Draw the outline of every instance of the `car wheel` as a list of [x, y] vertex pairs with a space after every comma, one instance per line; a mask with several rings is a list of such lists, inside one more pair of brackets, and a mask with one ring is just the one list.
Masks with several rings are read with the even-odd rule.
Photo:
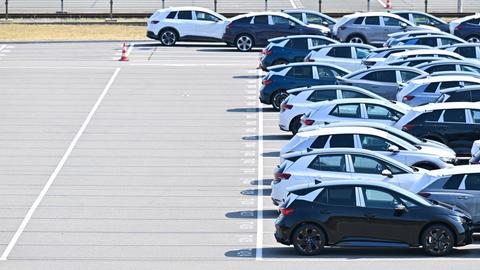
[[290, 124], [290, 130], [292, 133], [294, 135], [298, 133], [298, 131], [302, 125], [301, 120], [301, 116], [295, 116], [297, 117], [293, 118]]
[[244, 34], [242, 34], [237, 37], [235, 41], [235, 46], [236, 44], [237, 49], [243, 52], [246, 52], [251, 50], [254, 44], [254, 40], [253, 39], [250, 35]]
[[284, 90], [279, 90], [274, 92], [271, 99], [272, 99], [271, 103], [273, 107], [275, 110], [279, 110], [282, 102], [288, 97], [288, 93]]
[[353, 35], [349, 37], [348, 42], [351, 43], [355, 43], [364, 44], [366, 43], [365, 39], [361, 36], [357, 35]]
[[480, 43], [480, 36], [474, 35], [470, 36], [466, 39], [467, 42], [472, 43]]
[[169, 46], [174, 46], [178, 39], [177, 33], [174, 30], [170, 29], [165, 29], [167, 30], [163, 30], [160, 34], [160, 43], [161, 41], [162, 45]]
[[292, 243], [295, 249], [299, 254], [308, 256], [317, 255], [321, 253], [324, 247], [325, 243], [325, 236], [321, 228], [315, 225], [311, 224], [304, 224], [297, 228], [294, 232], [292, 238]]
[[283, 59], [279, 59], [275, 61], [274, 61], [272, 65], [272, 66], [279, 65], [284, 65], [289, 64], [289, 62]]
[[426, 253], [433, 256], [443, 256], [451, 252], [453, 248], [454, 242], [454, 238], [453, 234], [450, 229], [443, 225], [437, 224], [439, 225], [433, 225], [427, 228], [424, 232], [422, 236], [422, 245]]

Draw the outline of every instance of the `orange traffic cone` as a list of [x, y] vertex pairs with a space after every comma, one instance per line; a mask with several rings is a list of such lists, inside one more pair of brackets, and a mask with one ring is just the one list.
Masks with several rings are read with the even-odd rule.
[[129, 61], [129, 59], [127, 53], [127, 48], [126, 43], [123, 43], [123, 46], [121, 58], [120, 57], [119, 61]]
[[386, 3], [386, 7], [384, 8], [388, 9], [392, 9], [392, 0], [387, 0]]

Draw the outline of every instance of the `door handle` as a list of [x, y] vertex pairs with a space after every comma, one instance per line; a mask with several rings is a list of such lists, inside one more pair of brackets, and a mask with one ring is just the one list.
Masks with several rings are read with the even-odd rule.
[[458, 196], [457, 199], [464, 200], [466, 200], [470, 198], [467, 196]]

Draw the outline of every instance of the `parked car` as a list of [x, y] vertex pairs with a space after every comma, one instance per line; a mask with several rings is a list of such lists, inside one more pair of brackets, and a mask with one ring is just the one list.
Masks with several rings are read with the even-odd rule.
[[286, 65], [273, 66], [269, 68], [269, 73], [262, 79], [262, 87], [260, 90], [260, 101], [265, 104], [270, 104], [279, 111], [281, 102], [288, 96], [287, 90], [300, 87], [319, 85], [329, 85], [336, 84], [337, 76], [344, 76], [349, 71], [331, 64], [313, 63], [301, 63], [294, 63]]
[[371, 52], [367, 57], [362, 60], [362, 62], [366, 67], [370, 67], [374, 65], [378, 62], [380, 61], [384, 61], [387, 57], [394, 53], [404, 52], [409, 50], [428, 49], [431, 47], [419, 45], [405, 45], [407, 46], [385, 47], [379, 48], [371, 50]]
[[300, 119], [302, 115], [322, 104], [323, 101], [327, 101], [346, 98], [371, 98], [385, 100], [385, 99], [369, 91], [357, 87], [340, 85], [329, 85], [327, 86], [319, 86], [305, 87], [288, 90], [288, 97], [282, 102], [279, 117], [279, 126], [281, 130], [290, 131], [294, 134], [296, 134], [301, 125]]
[[226, 26], [226, 30], [222, 38], [227, 44], [233, 45], [239, 50], [244, 52], [249, 51], [254, 47], [264, 47], [268, 44], [268, 40], [277, 37], [295, 35], [323, 35], [325, 36], [329, 34], [329, 29], [323, 26], [307, 25], [300, 21], [282, 12], [261, 12], [257, 13], [251, 13], [239, 16], [235, 18]]
[[441, 58], [447, 60], [447, 59], [456, 60], [465, 60], [465, 58], [456, 53], [444, 50], [438, 49], [422, 49], [420, 50], [411, 50], [403, 52], [397, 53], [392, 54], [386, 58], [382, 61], [380, 61], [375, 65], [385, 65], [389, 62], [414, 58], [423, 57], [436, 57]]
[[394, 11], [392, 13], [397, 15], [407, 20], [416, 25], [427, 25], [435, 27], [444, 32], [449, 32], [449, 24], [443, 20], [430, 14], [422, 12], [416, 11]]
[[368, 121], [382, 123], [388, 125], [393, 125], [408, 112], [411, 108], [407, 105], [400, 103], [395, 104], [389, 101], [373, 99], [343, 99], [339, 100], [333, 100], [328, 102], [324, 102], [313, 110], [305, 114], [301, 119], [302, 123], [302, 127], [307, 126], [344, 121], [362, 121], [360, 122]]
[[160, 41], [162, 45], [169, 46], [175, 45], [177, 41], [221, 41], [229, 20], [220, 14], [208, 9], [199, 7], [171, 7], [158, 10], [147, 20], [147, 37]]
[[440, 90], [455, 87], [461, 87], [473, 85], [480, 85], [480, 77], [471, 76], [468, 72], [461, 75], [450, 75], [427, 77], [419, 79], [413, 79], [397, 93], [396, 98], [397, 101], [405, 103], [411, 106], [417, 106], [435, 102], [441, 94]]
[[431, 181], [427, 184], [423, 186], [419, 194], [425, 198], [451, 204], [471, 214], [473, 222], [473, 230], [478, 232], [480, 229], [480, 166], [476, 165], [465, 165], [463, 166], [456, 166], [451, 168], [432, 171], [428, 173], [433, 176]]
[[428, 73], [441, 72], [446, 71], [469, 72], [476, 74], [480, 74], [480, 62], [476, 63], [476, 62], [462, 60], [441, 60], [437, 61], [416, 65], [415, 67]]
[[272, 190], [271, 194], [272, 202], [276, 205], [281, 205], [284, 201], [288, 193], [288, 189], [295, 186], [303, 184], [311, 184], [336, 180], [341, 180], [346, 181], [354, 179], [361, 180], [365, 182], [378, 181], [389, 182], [407, 189], [413, 186], [419, 181], [426, 182], [431, 181], [425, 170], [416, 168], [412, 168], [396, 160], [376, 152], [367, 150], [351, 148], [332, 148], [330, 149], [319, 149], [294, 152], [282, 155], [283, 162], [274, 169], [274, 179], [271, 184]]
[[312, 62], [327, 63], [334, 64], [343, 68], [350, 71], [355, 71], [359, 69], [363, 69], [362, 59], [366, 58], [370, 54], [374, 47], [369, 45], [363, 44], [357, 44], [351, 43], [349, 44], [341, 43], [339, 44], [333, 44], [322, 46], [311, 51], [305, 58], [305, 62]]
[[299, 20], [308, 25], [313, 24], [328, 27], [331, 31], [336, 22], [336, 20], [329, 16], [325, 14], [318, 12], [310, 10], [294, 9], [290, 9], [292, 10], [283, 10], [283, 12]]
[[473, 142], [471, 150], [471, 157], [469, 161], [470, 164], [480, 164], [480, 140], [477, 140]]
[[436, 101], [436, 103], [453, 102], [480, 102], [480, 85], [472, 85], [474, 86], [458, 87], [451, 88], [440, 90], [441, 95]]
[[427, 73], [416, 68], [404, 66], [388, 66], [384, 66], [374, 67], [350, 73], [342, 77], [337, 79], [338, 84], [356, 86], [368, 90], [389, 100], [394, 100], [400, 85], [404, 84], [416, 77], [422, 75], [426, 75]]
[[266, 48], [262, 50], [262, 55], [260, 59], [260, 67], [264, 70], [271, 66], [296, 62], [303, 62], [305, 57], [314, 48], [321, 45], [326, 45], [338, 43], [337, 41], [327, 37], [315, 35], [294, 35], [296, 36], [291, 36], [276, 38], [269, 40], [269, 43]]
[[287, 200], [280, 208], [281, 213], [275, 222], [275, 237], [278, 242], [287, 245], [292, 245], [300, 255], [317, 255], [322, 253], [324, 246], [357, 247], [422, 247], [427, 254], [435, 256], [449, 255], [455, 246], [462, 246], [472, 243], [472, 220], [470, 215], [462, 211], [443, 204], [432, 203], [413, 193], [388, 183], [379, 182], [349, 181], [326, 181], [316, 185], [308, 185], [292, 188]]
[[405, 37], [392, 42], [391, 42], [390, 46], [414, 45], [423, 45], [432, 47], [447, 46], [457, 44], [467, 43], [466, 41], [455, 36], [446, 34], [440, 35], [426, 35], [411, 37]]
[[342, 42], [363, 43], [382, 45], [388, 38], [388, 34], [404, 31], [420, 30], [425, 29], [432, 29], [432, 27], [422, 26], [416, 26], [404, 19], [394, 14], [383, 12], [370, 12], [368, 13], [356, 13], [347, 15], [338, 20], [333, 29], [332, 34], [338, 38]]
[[385, 65], [390, 66], [405, 66], [417, 68], [418, 65], [431, 63], [436, 61], [440, 61], [444, 59], [436, 57], [435, 57], [416, 57], [418, 58], [413, 58], [403, 59], [387, 62], [386, 61]]
[[455, 44], [448, 46], [443, 46], [438, 48], [444, 50], [454, 52], [460, 55], [465, 58], [472, 60], [477, 60], [477, 62], [480, 58], [480, 43], [457, 43], [459, 44]]
[[480, 14], [476, 14], [471, 16], [467, 16], [450, 22], [450, 33], [455, 35], [469, 42], [476, 43], [480, 43]]
[[447, 145], [455, 151], [458, 156], [469, 156], [472, 144], [476, 140], [480, 137], [480, 104], [469, 102], [451, 102], [447, 103], [440, 103], [430, 104], [413, 108], [408, 112], [398, 121], [393, 125], [417, 137], [435, 140]]
[[[399, 39], [403, 39], [404, 38], [421, 36], [432, 35], [441, 35], [445, 34], [446, 35], [450, 35], [447, 33], [441, 32], [440, 30], [436, 29], [434, 30], [421, 30], [405, 31], [393, 33], [388, 35], [389, 38], [387, 40], [383, 45], [384, 48], [393, 47], [392, 44], [397, 44]], [[427, 46], [427, 48], [429, 47], [431, 46]]]

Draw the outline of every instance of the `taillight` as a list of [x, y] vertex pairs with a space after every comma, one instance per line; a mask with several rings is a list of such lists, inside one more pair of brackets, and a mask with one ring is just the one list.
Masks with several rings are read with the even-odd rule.
[[291, 174], [287, 173], [275, 173], [274, 176], [275, 180], [288, 180], [291, 176]]
[[154, 24], [158, 24], [159, 22], [159, 20], [152, 20], [151, 23]]
[[454, 30], [456, 31], [461, 30], [465, 27], [464, 26], [460, 24], [461, 25], [456, 26]]
[[412, 124], [407, 124], [403, 126], [402, 129], [404, 131], [408, 131], [414, 128], [416, 126]]
[[294, 213], [294, 209], [290, 208], [280, 208], [280, 211], [282, 215], [286, 216], [290, 215]]
[[272, 53], [272, 51], [264, 49], [262, 50], [262, 54], [267, 55], [271, 55]]
[[431, 194], [427, 192], [420, 192], [417, 194], [425, 198], [428, 198]]
[[409, 101], [415, 98], [415, 96], [408, 95], [403, 97], [403, 101]]
[[314, 125], [312, 124], [316, 121], [314, 120], [308, 119], [304, 119], [303, 122], [305, 125]]
[[262, 80], [262, 84], [266, 86], [267, 85], [269, 85], [274, 81], [270, 80]]
[[344, 30], [348, 28], [345, 26], [340, 26], [339, 28], [340, 30]]
[[281, 109], [286, 110], [292, 109], [293, 107], [293, 105], [289, 104], [282, 103], [281, 105]]

